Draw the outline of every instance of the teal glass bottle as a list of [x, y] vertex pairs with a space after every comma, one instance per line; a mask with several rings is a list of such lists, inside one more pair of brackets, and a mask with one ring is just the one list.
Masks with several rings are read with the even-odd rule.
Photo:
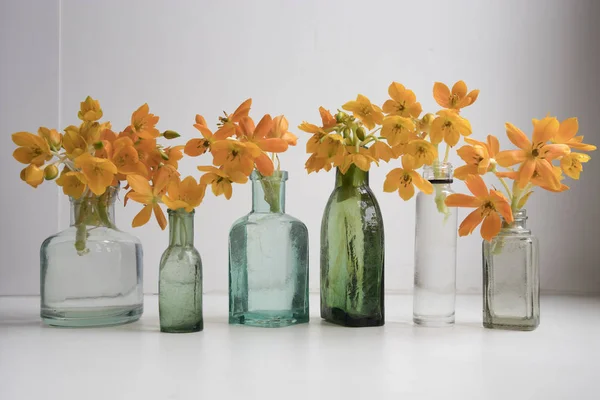
[[229, 240], [229, 323], [264, 327], [280, 327], [309, 322], [308, 274], [308, 232], [306, 226], [299, 220], [285, 213], [285, 184], [288, 175], [286, 171], [275, 171], [272, 176], [266, 177], [256, 171], [251, 174], [253, 204], [251, 212], [234, 223], [230, 231]]
[[376, 199], [369, 187], [368, 173], [352, 165], [344, 175], [337, 169], [335, 188], [328, 201], [323, 217], [321, 231], [321, 317], [330, 322], [344, 326], [355, 327], [380, 326], [384, 324], [384, 232], [382, 215]]
[[161, 332], [178, 333], [196, 332], [203, 330], [202, 295], [202, 264], [200, 255], [194, 246], [194, 211], [188, 213], [183, 209], [174, 210], [168, 209], [169, 219], [170, 242], [168, 247], [163, 254], [160, 262], [159, 279], [159, 306], [160, 326]]

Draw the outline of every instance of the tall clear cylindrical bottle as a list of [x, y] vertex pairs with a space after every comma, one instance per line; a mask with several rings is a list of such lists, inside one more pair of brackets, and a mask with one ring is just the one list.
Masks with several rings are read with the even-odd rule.
[[423, 177], [433, 185], [434, 193], [430, 195], [419, 192], [416, 201], [415, 265], [413, 304], [413, 320], [415, 324], [426, 326], [443, 326], [455, 324], [456, 264], [457, 232], [457, 215], [456, 208], [449, 208], [444, 203], [447, 196], [453, 193], [451, 186], [453, 179], [451, 163], [437, 163], [431, 166], [424, 166]]

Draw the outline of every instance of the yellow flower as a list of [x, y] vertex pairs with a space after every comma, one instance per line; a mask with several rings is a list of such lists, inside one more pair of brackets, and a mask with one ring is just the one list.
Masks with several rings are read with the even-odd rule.
[[94, 194], [99, 195], [103, 194], [108, 186], [110, 186], [113, 182], [115, 175], [118, 171], [116, 166], [109, 160], [91, 156], [89, 153], [85, 153], [75, 159], [75, 166], [80, 169], [90, 189]]
[[337, 121], [335, 117], [330, 113], [330, 111], [321, 106], [320, 108], [319, 106], [319, 112], [322, 120], [323, 128], [324, 129], [333, 128], [336, 124], [337, 126]]
[[84, 176], [79, 172], [73, 171], [69, 171], [66, 167], [62, 172], [60, 176], [56, 181], [57, 185], [61, 186], [63, 189], [63, 193], [66, 195], [76, 199], [80, 198], [86, 190], [86, 180]]
[[220, 127], [215, 133], [215, 139], [222, 140], [232, 136], [234, 134], [240, 134], [239, 128], [238, 124], [243, 117], [247, 117], [249, 113], [252, 104], [252, 100], [253, 99], [249, 98], [242, 103], [233, 113], [219, 118], [219, 123]]
[[462, 108], [469, 106], [475, 102], [479, 94], [479, 90], [473, 90], [467, 94], [467, 85], [462, 80], [455, 83], [452, 88], [452, 93], [446, 85], [440, 82], [436, 82], [434, 85], [433, 92], [434, 98], [439, 105], [445, 108], [459, 111]]
[[565, 174], [570, 177], [574, 179], [578, 180], [583, 169], [582, 164], [588, 162], [591, 158], [589, 155], [581, 153], [571, 153], [562, 157], [560, 161], [560, 165]]
[[151, 187], [148, 179], [138, 175], [128, 175], [127, 180], [131, 189], [126, 195], [126, 199], [130, 199], [144, 205], [142, 209], [134, 218], [132, 222], [132, 227], [142, 226], [148, 222], [153, 212], [161, 229], [165, 229], [167, 222], [159, 203], [169, 182], [169, 178], [168, 174], [158, 174]]
[[387, 116], [382, 122], [381, 136], [387, 139], [390, 146], [395, 146], [407, 140], [415, 130], [415, 125], [411, 119], [399, 116]]
[[167, 158], [166, 161], [163, 156], [163, 161], [165, 165], [170, 165], [177, 169], [179, 165], [179, 161], [184, 157], [182, 151], [185, 146], [178, 145], [180, 146], [171, 146], [167, 147], [162, 150], [164, 154]]
[[532, 137], [533, 141], [529, 141], [526, 135], [520, 130], [510, 123], [506, 123], [506, 132], [510, 140], [519, 150], [500, 151], [495, 158], [499, 165], [505, 167], [509, 167], [517, 164], [521, 164], [519, 168], [518, 186], [522, 189], [530, 182], [533, 174], [536, 170], [549, 187], [557, 188], [561, 185], [553, 172], [551, 161], [558, 158], [562, 157], [570, 152], [569, 146], [562, 144], [548, 144], [549, 140], [554, 137], [559, 128], [559, 124], [555, 117], [547, 117], [541, 120], [533, 119], [534, 131]]
[[388, 163], [390, 159], [394, 157], [393, 151], [389, 145], [382, 141], [376, 141], [369, 149], [371, 156], [376, 160], [382, 160]]
[[483, 221], [481, 232], [482, 237], [489, 242], [500, 230], [502, 225], [500, 215], [509, 223], [513, 222], [512, 210], [508, 201], [503, 194], [495, 190], [489, 190], [480, 175], [471, 175], [465, 181], [467, 186], [474, 196], [459, 194], [452, 194], [447, 197], [445, 201], [446, 206], [451, 207], [473, 207], [477, 209], [470, 213], [461, 224], [459, 228], [459, 236], [465, 236], [471, 234], [478, 225]]
[[448, 145], [452, 147], [456, 145], [460, 139], [460, 135], [469, 136], [472, 132], [470, 122], [466, 119], [459, 116], [456, 112], [449, 110], [441, 110], [437, 113], [438, 117], [432, 123], [430, 135], [431, 143], [436, 145], [443, 141], [445, 141]]
[[76, 126], [72, 125], [65, 128], [65, 132], [63, 136], [63, 141], [62, 145], [70, 159], [74, 159], [78, 156], [87, 151], [88, 145], [79, 133], [80, 129]]
[[392, 100], [387, 100], [383, 105], [383, 112], [389, 115], [395, 115], [403, 117], [407, 117], [418, 118], [422, 111], [422, 107], [420, 103], [416, 101], [416, 96], [413, 91], [406, 89], [401, 83], [393, 82], [388, 89], [388, 93]]
[[355, 117], [362, 121], [365, 126], [369, 129], [373, 129], [377, 125], [381, 125], [384, 117], [381, 109], [377, 106], [372, 104], [368, 98], [360, 94], [359, 93], [356, 100], [345, 103], [342, 107], [345, 110], [352, 112]]
[[159, 117], [153, 114], [149, 113], [149, 107], [147, 103], [146, 103], [141, 106], [132, 114], [131, 121], [131, 128], [133, 132], [138, 136], [143, 139], [151, 139], [156, 138], [160, 136], [160, 132], [155, 127], [159, 120]]
[[38, 131], [38, 135], [45, 139], [48, 144], [52, 150], [56, 151], [60, 150], [62, 143], [62, 136], [59, 132], [54, 129], [49, 129], [44, 127], [40, 127]]
[[437, 158], [438, 154], [437, 149], [428, 141], [421, 139], [417, 139], [409, 142], [406, 148], [405, 153], [413, 157], [415, 163], [414, 167], [415, 169], [419, 168], [424, 165], [432, 165]]
[[482, 175], [489, 171], [495, 162], [496, 155], [499, 151], [499, 143], [497, 138], [492, 135], [488, 135], [487, 139], [487, 143], [482, 142], [469, 138], [464, 139], [469, 145], [462, 146], [457, 152], [460, 157], [468, 164], [457, 168], [454, 174], [454, 176], [458, 179], [464, 180], [469, 175], [475, 174]]
[[88, 95], [84, 102], [80, 102], [80, 110], [78, 114], [78, 118], [82, 120], [87, 122], [91, 122], [99, 120], [103, 115], [103, 113], [99, 103], [99, 101], [93, 99]]
[[566, 144], [572, 149], [583, 151], [592, 151], [596, 150], [596, 146], [589, 144], [582, 143], [584, 138], [583, 136], [576, 136], [578, 129], [578, 122], [577, 118], [569, 118], [559, 123], [559, 128], [552, 139], [551, 138], [552, 143], [561, 144]]
[[49, 146], [47, 142], [43, 137], [27, 132], [19, 132], [12, 134], [12, 140], [18, 147], [13, 153], [14, 158], [21, 163], [26, 164], [33, 164], [37, 166], [40, 166], [53, 157]]
[[342, 154], [344, 150], [344, 138], [340, 135], [336, 133], [326, 135], [323, 139], [317, 141], [316, 146], [314, 153], [316, 153], [318, 157], [325, 158], [333, 158]]
[[423, 133], [425, 136], [422, 137], [424, 137], [429, 134], [431, 129], [432, 124], [435, 119], [435, 115], [431, 113], [426, 113], [422, 118], [417, 121], [416, 125], [416, 129], [418, 133]]
[[197, 182], [192, 176], [187, 176], [182, 182], [178, 178], [172, 181], [168, 186], [167, 194], [163, 195], [162, 198], [163, 203], [170, 209], [175, 210], [183, 208], [186, 212], [190, 212], [201, 204], [205, 194], [206, 187], [207, 186]]
[[221, 167], [228, 173], [235, 171], [242, 172], [244, 175], [249, 176], [253, 170], [254, 164], [254, 160], [258, 158], [262, 153], [261, 149], [256, 144], [248, 142], [243, 143], [239, 141], [230, 139], [218, 140], [210, 147], [213, 155], [213, 163], [217, 166]]
[[414, 170], [416, 163], [414, 157], [405, 154], [402, 158], [402, 168], [396, 168], [388, 173], [384, 182], [384, 192], [393, 192], [397, 190], [401, 198], [406, 201], [413, 197], [415, 190], [415, 186], [424, 193], [429, 194], [433, 193], [433, 185], [429, 182], [422, 178], [420, 174]]
[[393, 158], [398, 158], [403, 155], [407, 152], [408, 144], [414, 140], [418, 140], [419, 138], [415, 132], [410, 132], [410, 133], [406, 138], [403, 134], [401, 137], [401, 141], [396, 145], [392, 147]]
[[198, 170], [206, 172], [200, 179], [200, 183], [206, 186], [211, 184], [212, 191], [215, 196], [219, 196], [222, 194], [228, 199], [230, 199], [232, 195], [232, 183], [237, 183], [242, 184], [247, 182], [248, 177], [239, 171], [230, 171], [229, 173], [221, 169], [216, 168], [212, 166], [198, 166]]
[[112, 162], [117, 168], [118, 173], [123, 175], [134, 174], [145, 176], [148, 176], [148, 168], [141, 162], [140, 162], [138, 153], [134, 146], [134, 144], [129, 137], [121, 137], [123, 138], [116, 139], [112, 145], [111, 144], [112, 149], [110, 157], [109, 157]]
[[20, 178], [32, 187], [37, 188], [44, 180], [44, 171], [34, 164], [30, 164], [30, 165], [23, 169], [20, 174]]

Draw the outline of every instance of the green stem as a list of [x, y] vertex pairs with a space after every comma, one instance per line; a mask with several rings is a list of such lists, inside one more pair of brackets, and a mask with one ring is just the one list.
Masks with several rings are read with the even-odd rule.
[[442, 162], [446, 163], [448, 162], [449, 156], [450, 146], [448, 145], [446, 145], [445, 155], [444, 157], [444, 161]]

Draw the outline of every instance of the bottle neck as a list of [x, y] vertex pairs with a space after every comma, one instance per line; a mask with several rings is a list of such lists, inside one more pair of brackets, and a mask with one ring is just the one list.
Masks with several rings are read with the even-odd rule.
[[119, 189], [115, 187], [109, 187], [104, 194], [100, 195], [89, 194], [78, 199], [71, 198], [71, 215], [70, 222], [71, 226], [78, 226], [82, 225], [115, 228], [115, 218], [114, 203]]
[[453, 181], [453, 168], [451, 164], [447, 162], [436, 162], [431, 165], [425, 165], [423, 168], [423, 178], [427, 180], [431, 183], [435, 185], [450, 185]]
[[251, 176], [252, 184], [252, 213], [285, 213], [285, 182], [287, 179], [287, 171], [276, 171], [270, 176], [262, 176], [258, 171], [254, 171]]
[[336, 188], [344, 186], [347, 187], [354, 187], [369, 186], [369, 175], [368, 171], [364, 171], [360, 169], [353, 164], [350, 167], [344, 175], [338, 167], [336, 170]]
[[195, 211], [187, 212], [183, 209], [174, 210], [168, 209], [169, 221], [169, 246], [193, 246], [194, 242], [194, 217]]
[[502, 229], [509, 229], [507, 230], [515, 229], [526, 230], [527, 228], [526, 222], [528, 217], [527, 217], [525, 208], [514, 213], [513, 217], [514, 221], [512, 223], [508, 223], [501, 217], [502, 223]]

